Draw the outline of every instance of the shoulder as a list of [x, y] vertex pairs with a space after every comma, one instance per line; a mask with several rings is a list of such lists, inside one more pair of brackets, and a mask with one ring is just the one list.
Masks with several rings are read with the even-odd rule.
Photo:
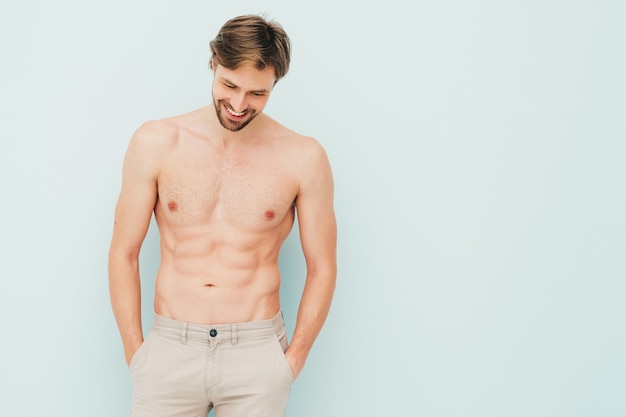
[[135, 131], [132, 141], [137, 142], [138, 146], [149, 148], [156, 152], [170, 152], [186, 138], [190, 136], [206, 136], [207, 114], [209, 108], [205, 107], [190, 112], [161, 119], [148, 121], [143, 124]]
[[271, 119], [272, 127], [272, 135], [282, 148], [292, 152], [296, 153], [299, 158], [313, 159], [326, 158], [326, 151], [317, 139], [313, 137], [304, 135], [294, 131]]
[[164, 160], [171, 152], [175, 147], [178, 141], [179, 133], [179, 127], [169, 119], [149, 121], [144, 123], [135, 131], [130, 140], [125, 157], [125, 171], [131, 173], [136, 172], [143, 173], [152, 177], [156, 177]]
[[297, 154], [297, 159], [305, 166], [313, 168], [317, 167], [321, 164], [325, 165], [328, 164], [328, 159], [327, 154], [324, 148], [316, 138], [299, 134], [294, 132], [290, 140], [294, 147]]
[[330, 163], [326, 151], [319, 141], [314, 137], [303, 135], [293, 131], [286, 129], [282, 136], [281, 147], [286, 154], [286, 158], [290, 161], [295, 170], [297, 176], [302, 184], [313, 182], [324, 179], [332, 181], [332, 176]]
[[134, 133], [131, 139], [130, 146], [146, 151], [150, 150], [157, 151], [175, 145], [178, 139], [180, 128], [173, 118], [171, 119], [165, 119], [148, 121], [142, 124]]

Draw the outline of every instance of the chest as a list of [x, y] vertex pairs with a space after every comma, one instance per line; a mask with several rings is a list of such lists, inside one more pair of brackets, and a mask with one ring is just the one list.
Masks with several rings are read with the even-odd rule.
[[278, 224], [292, 211], [293, 203], [297, 195], [298, 186], [291, 163], [283, 158], [278, 152], [266, 152], [227, 154], [217, 152], [204, 154], [189, 152], [176, 153], [165, 159], [159, 174], [157, 207], [170, 223], [191, 224], [202, 224], [212, 222], [222, 222], [235, 224], [239, 227], [254, 229], [269, 227], [273, 224]]

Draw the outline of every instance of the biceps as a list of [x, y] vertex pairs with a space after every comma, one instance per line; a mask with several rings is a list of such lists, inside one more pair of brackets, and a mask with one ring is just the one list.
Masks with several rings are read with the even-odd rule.
[[126, 255], [138, 255], [139, 250], [148, 230], [152, 214], [157, 196], [156, 187], [144, 182], [143, 185], [139, 183], [124, 184], [115, 210], [115, 214], [112, 246], [112, 250], [116, 250]]
[[331, 201], [308, 202], [304, 199], [299, 202], [298, 211], [298, 217], [300, 237], [303, 251], [308, 267], [323, 266], [330, 267], [334, 267], [336, 260], [336, 251], [337, 229], [335, 216]]

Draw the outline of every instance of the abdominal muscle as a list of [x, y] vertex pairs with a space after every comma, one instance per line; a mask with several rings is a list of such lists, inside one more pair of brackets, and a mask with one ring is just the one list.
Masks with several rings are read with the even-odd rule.
[[[277, 238], [277, 231], [241, 234], [236, 232], [203, 234], [196, 229], [192, 234], [186, 235], [178, 230], [175, 234], [167, 227], [161, 227], [161, 264], [157, 273], [154, 306], [156, 314], [174, 319], [193, 323], [208, 324], [234, 323], [270, 319], [280, 310], [280, 273], [278, 265], [278, 253], [284, 237]], [[227, 240], [220, 236], [231, 236]]]

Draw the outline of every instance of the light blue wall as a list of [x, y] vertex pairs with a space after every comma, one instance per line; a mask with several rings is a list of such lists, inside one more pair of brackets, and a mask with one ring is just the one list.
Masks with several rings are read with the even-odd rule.
[[[292, 2], [132, 1], [37, 1], [0, 5], [0, 150], [0, 308], [2, 340], [0, 347], [0, 416], [126, 416], [130, 402], [130, 384], [108, 298], [106, 259], [123, 155], [130, 135], [143, 121], [189, 111], [209, 102], [211, 76], [207, 69], [208, 43], [225, 20], [239, 14], [263, 11], [283, 24], [292, 38], [294, 49], [291, 72], [275, 89], [267, 112], [295, 130], [317, 137], [327, 150], [335, 172], [340, 271], [334, 307], [303, 372], [293, 388], [288, 416], [562, 417], [566, 416], [626, 416], [626, 237], [626, 116], [626, 61], [624, 50], [626, 7], [619, 1], [400, 1], [368, 2], [342, 1]], [[289, 237], [281, 257], [284, 277], [283, 307], [292, 330], [305, 269], [296, 234]], [[142, 253], [146, 327], [150, 324], [152, 285], [158, 257], [157, 233], [152, 229]]]

